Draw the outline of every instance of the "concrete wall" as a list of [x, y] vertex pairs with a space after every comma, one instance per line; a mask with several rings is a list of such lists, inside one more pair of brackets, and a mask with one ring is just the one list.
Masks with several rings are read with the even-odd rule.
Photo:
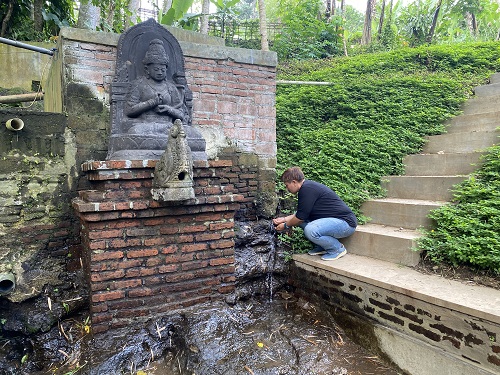
[[[0, 87], [5, 88], [21, 88], [27, 91], [32, 91], [32, 81], [37, 81], [42, 83], [42, 88], [44, 88], [49, 72], [52, 57], [48, 55], [0, 43]], [[29, 42], [28, 44], [47, 49], [51, 49], [56, 47], [55, 43], [43, 43]]]
[[494, 315], [488, 314], [477, 316], [448, 307], [443, 301], [436, 300], [426, 301], [414, 297], [410, 291], [395, 291], [299, 262], [292, 268], [291, 283], [297, 287], [296, 292], [305, 299], [314, 301], [332, 314], [336, 320], [349, 335], [365, 347], [400, 367], [406, 373], [414, 375], [444, 374], [449, 375], [487, 375], [498, 374], [500, 370], [500, 347], [497, 342], [500, 335], [500, 324]]

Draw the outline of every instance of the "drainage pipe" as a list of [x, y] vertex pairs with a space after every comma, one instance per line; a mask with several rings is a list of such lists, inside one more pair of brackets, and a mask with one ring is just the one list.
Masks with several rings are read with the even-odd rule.
[[24, 121], [19, 118], [14, 118], [7, 120], [6, 127], [8, 130], [15, 131], [20, 131], [24, 126]]
[[4, 273], [0, 274], [0, 295], [5, 295], [10, 294], [14, 291], [16, 286], [15, 281], [15, 275], [11, 273]]
[[46, 48], [39, 47], [24, 43], [11, 40], [6, 38], [0, 37], [0, 43], [2, 43], [14, 46], [20, 48], [22, 48], [49, 55], [52, 56], [54, 55], [54, 51], [58, 50], [55, 48], [51, 50], [45, 49]]

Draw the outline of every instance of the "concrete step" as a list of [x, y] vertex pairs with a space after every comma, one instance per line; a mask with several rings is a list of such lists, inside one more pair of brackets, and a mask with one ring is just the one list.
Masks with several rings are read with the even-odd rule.
[[381, 184], [383, 188], [387, 190], [387, 198], [411, 199], [437, 201], [450, 201], [452, 197], [452, 193], [450, 189], [455, 185], [465, 180], [466, 176], [388, 176], [383, 178]]
[[473, 132], [463, 133], [449, 133], [427, 137], [427, 141], [422, 150], [422, 153], [437, 153], [441, 152], [450, 153], [465, 153], [483, 150], [499, 142], [500, 131], [494, 130], [492, 131]]
[[490, 83], [500, 83], [500, 73], [497, 73], [493, 74], [490, 78]]
[[454, 117], [446, 121], [445, 124], [447, 128], [447, 133], [463, 133], [467, 132], [488, 131], [492, 131], [499, 127], [500, 127], [500, 107], [495, 111], [480, 114], [466, 115], [462, 115]]
[[438, 208], [447, 202], [442, 202], [421, 200], [405, 199], [386, 198], [384, 199], [375, 199], [367, 201], [362, 205], [361, 210], [365, 216], [370, 217], [370, 223], [403, 228], [414, 229], [422, 227], [428, 228], [434, 225], [434, 221], [427, 217], [430, 211]]
[[404, 229], [397, 227], [386, 226], [375, 224], [358, 225], [355, 233], [351, 236], [342, 240], [347, 249], [348, 253], [359, 255], [408, 266], [414, 266], [418, 264], [420, 259], [420, 253], [412, 250], [416, 245], [416, 240], [420, 235], [416, 230]]
[[464, 115], [477, 114], [492, 112], [496, 112], [500, 107], [500, 95], [491, 95], [493, 96], [476, 97], [469, 99], [463, 104], [462, 109]]
[[320, 257], [303, 254], [293, 254], [293, 260], [297, 263], [307, 264], [321, 270], [325, 270], [376, 286], [382, 287], [395, 292], [401, 292], [423, 301], [467, 314], [475, 317], [479, 320], [486, 320], [500, 322], [500, 290], [484, 286], [476, 285], [472, 282], [446, 279], [437, 275], [423, 274], [409, 267], [402, 267], [394, 263], [357, 255], [353, 255], [348, 249], [348, 254], [340, 259], [333, 261], [322, 261]]
[[500, 83], [489, 83], [491, 84], [475, 87], [474, 89], [474, 93], [476, 97], [484, 97], [491, 96], [500, 95]]
[[424, 154], [415, 154], [406, 156], [403, 162], [405, 166], [405, 175], [410, 176], [429, 176], [436, 175], [443, 176], [466, 175], [471, 173], [477, 169], [481, 162], [481, 157], [482, 153], [478, 152], [474, 152], [472, 153], [454, 153]]

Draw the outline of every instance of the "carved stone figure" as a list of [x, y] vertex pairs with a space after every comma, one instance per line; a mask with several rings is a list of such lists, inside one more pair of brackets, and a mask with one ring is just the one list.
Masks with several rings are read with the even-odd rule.
[[165, 152], [157, 163], [154, 174], [152, 193], [153, 199], [165, 201], [178, 201], [190, 199], [195, 197], [193, 186], [193, 164], [190, 147], [187, 142], [184, 128], [180, 119], [176, 119], [171, 128], [168, 143]]
[[192, 126], [192, 93], [188, 88], [184, 70], [184, 61], [182, 51], [178, 42], [169, 31], [151, 19], [131, 28], [121, 36], [118, 44], [116, 73], [111, 88], [111, 133], [107, 159], [159, 159], [167, 147], [169, 130], [175, 120], [180, 120], [185, 126], [185, 135], [195, 160], [206, 160], [206, 143], [198, 130]]

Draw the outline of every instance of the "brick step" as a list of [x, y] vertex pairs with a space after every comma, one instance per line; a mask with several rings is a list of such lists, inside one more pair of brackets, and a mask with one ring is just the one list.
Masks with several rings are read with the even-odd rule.
[[420, 235], [416, 230], [404, 229], [397, 227], [387, 226], [375, 224], [366, 224], [364, 225], [359, 225], [354, 234], [342, 241], [345, 245], [349, 253], [355, 254], [408, 266], [414, 266], [418, 264], [420, 259], [420, 253], [412, 250], [416, 245], [416, 240]]
[[415, 154], [406, 156], [404, 160], [405, 170], [405, 176], [432, 176], [434, 175], [445, 176], [466, 175], [471, 173], [476, 170], [481, 161], [481, 157], [482, 153], [478, 152], [473, 152], [469, 153], [457, 153]]
[[434, 224], [433, 220], [427, 217], [430, 211], [440, 207], [447, 202], [406, 199], [384, 198], [386, 199], [375, 199], [367, 201], [362, 205], [361, 210], [365, 216], [370, 217], [370, 223], [410, 229], [415, 229], [421, 227], [429, 228]]
[[436, 201], [447, 201], [451, 200], [452, 196], [451, 188], [455, 185], [466, 179], [466, 176], [387, 176], [382, 179], [382, 187], [386, 189], [388, 198], [412, 199]]
[[423, 153], [466, 153], [483, 150], [499, 142], [500, 131], [496, 130], [491, 131], [451, 133], [427, 137], [427, 141], [422, 150]]

